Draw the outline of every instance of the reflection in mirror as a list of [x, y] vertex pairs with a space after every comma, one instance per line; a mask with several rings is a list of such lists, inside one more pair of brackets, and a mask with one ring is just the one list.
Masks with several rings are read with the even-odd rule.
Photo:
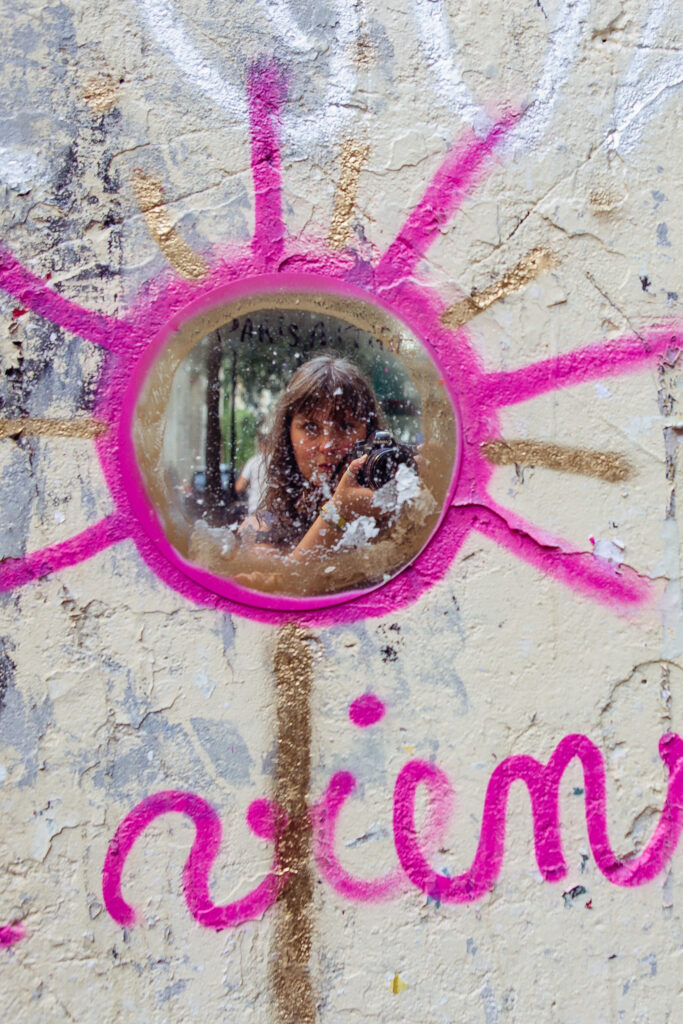
[[436, 526], [453, 476], [456, 446], [454, 413], [438, 371], [418, 340], [403, 325], [367, 302], [329, 295], [280, 292], [231, 303], [186, 323], [172, 338], [149, 373], [136, 408], [133, 434], [138, 462], [148, 494], [157, 511], [165, 535], [184, 561], [251, 591], [307, 597], [372, 587], [390, 578], [417, 556]]

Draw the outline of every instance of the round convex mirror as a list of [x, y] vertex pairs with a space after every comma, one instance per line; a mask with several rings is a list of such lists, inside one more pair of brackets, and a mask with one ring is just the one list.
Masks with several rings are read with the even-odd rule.
[[277, 290], [226, 301], [180, 323], [149, 367], [133, 410], [132, 435], [136, 461], [146, 496], [156, 512], [156, 524], [182, 569], [218, 591], [257, 605], [260, 595], [309, 600], [353, 593], [381, 585], [416, 558], [436, 529], [454, 482], [457, 447], [456, 416], [439, 370], [417, 337], [387, 311], [361, 298], [331, 293]]

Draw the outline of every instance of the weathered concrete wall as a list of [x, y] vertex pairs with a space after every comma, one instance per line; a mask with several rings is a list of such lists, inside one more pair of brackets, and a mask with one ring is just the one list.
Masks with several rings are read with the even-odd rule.
[[[683, 74], [681, 6], [667, 0], [551, 0], [471, 5], [414, 0], [398, 3], [136, 0], [108, 6], [4, 4], [0, 160], [3, 207], [0, 266], [0, 777], [4, 826], [0, 839], [1, 1003], [11, 1021], [270, 1021], [503, 1022], [674, 1021], [680, 989], [683, 757], [683, 632], [676, 488], [680, 437], [681, 150], [678, 135]], [[427, 551], [394, 581], [353, 601], [292, 612], [241, 603], [186, 576], [152, 540], [131, 495], [123, 393], [152, 339], [174, 313], [230, 281], [297, 270], [347, 282], [406, 317], [436, 354], [459, 410], [462, 452], [451, 508]]]

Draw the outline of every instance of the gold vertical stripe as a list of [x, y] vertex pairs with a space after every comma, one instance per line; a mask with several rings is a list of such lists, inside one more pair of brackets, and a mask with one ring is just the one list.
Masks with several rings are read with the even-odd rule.
[[552, 443], [524, 440], [511, 441], [503, 440], [494, 440], [482, 445], [483, 452], [489, 461], [497, 465], [508, 465], [515, 464], [540, 467], [601, 479], [610, 482], [620, 482], [629, 478], [632, 470], [629, 461], [622, 455], [612, 452], [605, 452], [562, 446]]
[[287, 882], [279, 900], [271, 963], [271, 978], [277, 1024], [315, 1024], [316, 1008], [311, 976], [313, 878], [310, 861], [312, 840], [308, 804], [310, 777], [311, 715], [310, 699], [313, 675], [313, 659], [309, 639], [302, 629], [289, 623], [279, 631], [274, 661], [277, 714], [277, 756], [275, 772], [275, 799], [287, 812], [289, 822], [278, 842], [278, 859]]
[[177, 231], [171, 222], [164, 199], [161, 181], [138, 170], [134, 173], [133, 186], [137, 201], [149, 230], [163, 254], [176, 271], [186, 279], [192, 280], [204, 277], [207, 272], [207, 266], [202, 257], [193, 250]]
[[341, 157], [341, 173], [336, 192], [328, 242], [331, 249], [336, 250], [342, 249], [346, 244], [349, 232], [351, 219], [355, 206], [361, 169], [369, 154], [369, 146], [361, 144], [354, 140], [346, 140], [342, 146]]
[[20, 419], [0, 419], [0, 439], [22, 435], [34, 435], [50, 437], [93, 439], [105, 433], [108, 428], [106, 424], [92, 418], [76, 418], [72, 420], [55, 420], [36, 418], [22, 418]]
[[531, 251], [510, 270], [505, 272], [494, 284], [480, 291], [473, 291], [470, 297], [449, 307], [441, 316], [442, 323], [449, 328], [457, 329], [494, 303], [525, 286], [535, 277], [551, 268], [555, 263], [555, 257], [547, 250], [538, 248]]

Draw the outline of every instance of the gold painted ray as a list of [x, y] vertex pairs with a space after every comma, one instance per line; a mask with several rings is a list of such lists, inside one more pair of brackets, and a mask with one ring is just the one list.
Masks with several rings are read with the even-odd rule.
[[26, 417], [15, 419], [0, 419], [0, 439], [25, 435], [66, 438], [91, 439], [97, 438], [106, 432], [108, 428], [106, 424], [93, 418], [79, 418], [68, 420], [57, 420]]
[[614, 483], [623, 481], [631, 477], [632, 467], [628, 460], [618, 453], [592, 450], [558, 445], [553, 443], [527, 440], [493, 440], [482, 444], [483, 453], [489, 461], [496, 465], [510, 465], [514, 464], [543, 467], [548, 469], [601, 479]]
[[369, 146], [350, 139], [344, 142], [341, 153], [341, 175], [337, 186], [331, 223], [328, 239], [328, 243], [331, 249], [336, 250], [342, 249], [346, 244], [350, 228], [350, 223], [355, 206], [359, 179], [362, 167], [369, 154]]
[[548, 250], [537, 248], [530, 252], [510, 270], [505, 272], [495, 283], [480, 291], [473, 291], [470, 297], [452, 305], [441, 316], [442, 323], [447, 327], [457, 329], [493, 304], [525, 286], [534, 278], [554, 266], [556, 261], [554, 255]]
[[204, 277], [207, 272], [207, 266], [202, 257], [192, 249], [180, 235], [171, 222], [164, 199], [161, 181], [138, 169], [134, 174], [133, 185], [137, 201], [149, 230], [163, 254], [169, 262], [180, 275], [189, 280], [194, 280]]

